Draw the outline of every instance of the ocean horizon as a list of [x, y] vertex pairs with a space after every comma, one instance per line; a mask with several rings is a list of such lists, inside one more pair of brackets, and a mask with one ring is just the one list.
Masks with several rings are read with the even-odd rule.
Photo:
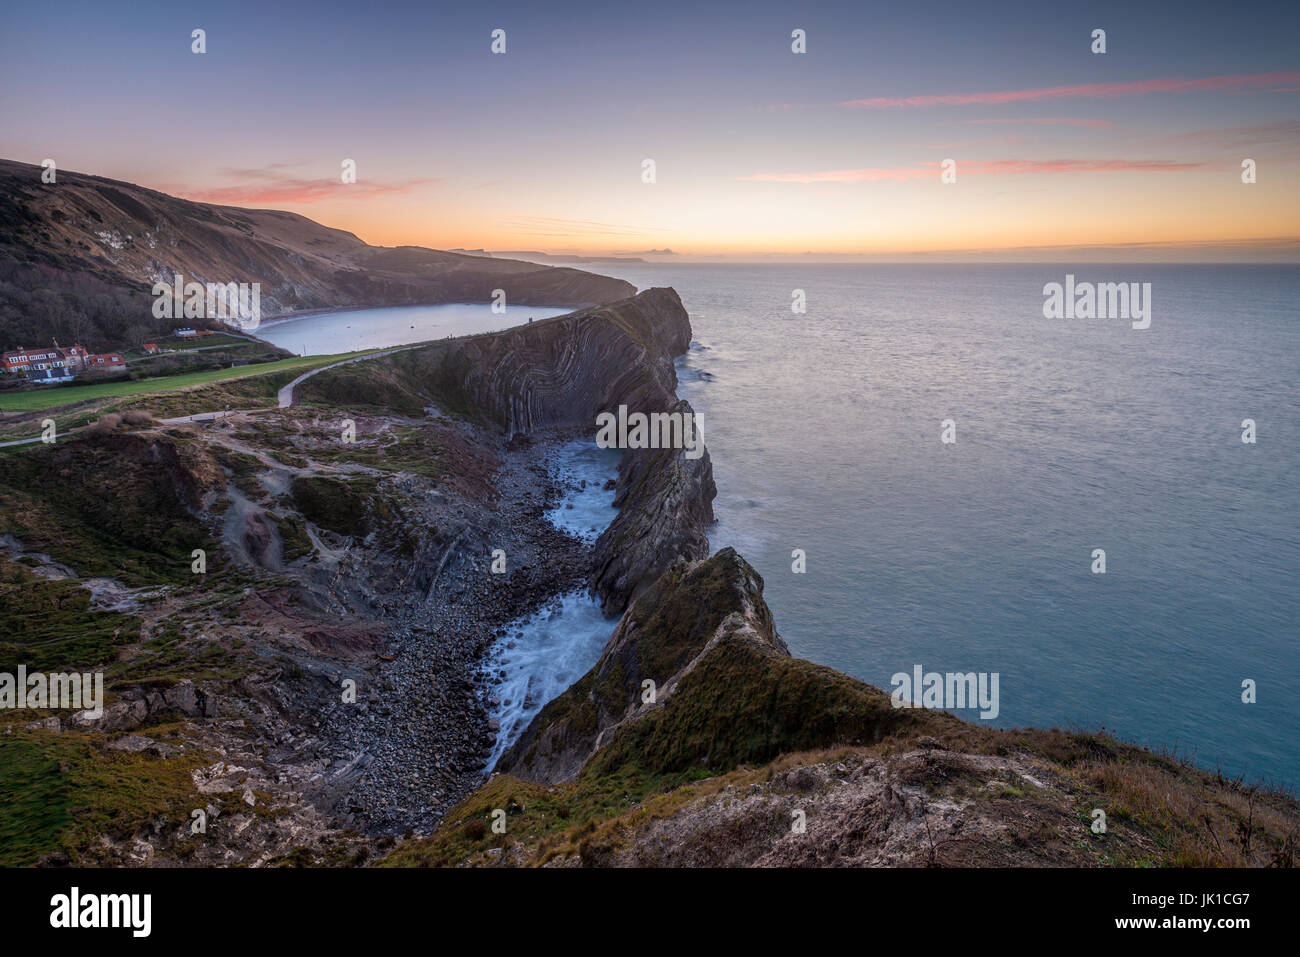
[[[1178, 754], [1208, 769], [1294, 787], [1300, 779], [1300, 677], [1290, 668], [1300, 613], [1293, 580], [1300, 565], [1300, 517], [1292, 492], [1300, 458], [1296, 420], [1300, 346], [1300, 267], [1271, 265], [852, 265], [605, 268], [639, 286], [673, 285], [690, 312], [696, 341], [681, 365], [681, 393], [702, 414], [718, 487], [711, 547], [734, 545], [762, 572], [778, 627], [793, 652], [887, 689], [894, 673], [924, 670], [1000, 673], [1001, 707], [995, 725], [1104, 729], [1118, 737]], [[1151, 283], [1150, 328], [1120, 319], [1046, 319], [1043, 287], [1071, 275], [1083, 281]], [[807, 313], [790, 312], [794, 289], [806, 293]], [[1258, 684], [1258, 702], [1243, 704], [1243, 680]], [[1256, 422], [1257, 443], [1242, 443], [1244, 419]], [[792, 573], [794, 549], [806, 553], [806, 573]], [[1091, 571], [1096, 548], [1106, 551], [1105, 574]], [[941, 443], [943, 421], [954, 421], [956, 442]]]

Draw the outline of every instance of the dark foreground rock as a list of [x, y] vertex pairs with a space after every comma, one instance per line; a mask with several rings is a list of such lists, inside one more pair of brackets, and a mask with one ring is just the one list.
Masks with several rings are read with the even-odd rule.
[[[1244, 785], [1095, 733], [992, 729], [939, 711], [895, 709], [887, 693], [825, 667], [791, 657], [762, 598], [762, 579], [737, 553], [726, 548], [704, 562], [676, 564], [628, 608], [598, 665], [542, 711], [501, 765], [503, 770], [445, 816], [432, 837], [405, 843], [384, 861], [389, 866], [793, 866], [1293, 866], [1300, 805], [1288, 794]], [[500, 808], [509, 823], [503, 835], [485, 826]], [[1091, 830], [1098, 808], [1109, 816], [1105, 833]]]

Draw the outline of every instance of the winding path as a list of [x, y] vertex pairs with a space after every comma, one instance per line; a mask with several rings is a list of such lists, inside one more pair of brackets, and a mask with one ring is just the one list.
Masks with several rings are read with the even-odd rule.
[[[297, 377], [279, 390], [277, 396], [278, 408], [282, 409], [292, 407], [294, 399], [294, 391], [298, 385], [316, 374], [348, 364], [385, 356], [422, 347], [429, 343], [419, 343], [370, 353], [346, 359], [313, 369]], [[235, 413], [244, 414], [273, 410], [268, 408], [215, 411], [157, 420], [161, 425], [172, 425], [215, 420]], [[0, 448], [29, 444], [41, 441], [41, 436], [30, 438], [0, 442]]]
[[296, 378], [278, 391], [278, 408], [287, 408], [292, 406], [294, 391], [296, 387], [307, 379], [321, 372], [352, 363], [389, 355], [418, 348], [428, 343], [423, 343], [389, 349], [343, 360], [311, 370]]

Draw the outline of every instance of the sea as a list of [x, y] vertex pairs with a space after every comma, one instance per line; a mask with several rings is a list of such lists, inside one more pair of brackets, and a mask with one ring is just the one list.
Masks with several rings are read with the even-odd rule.
[[[1300, 783], [1300, 511], [1300, 267], [1287, 265], [945, 264], [698, 264], [602, 262], [589, 268], [645, 287], [673, 286], [690, 314], [695, 342], [678, 364], [679, 392], [701, 416], [718, 490], [711, 547], [733, 546], [760, 572], [779, 631], [793, 653], [892, 691], [895, 675], [922, 671], [998, 674], [999, 702], [995, 719], [966, 708], [955, 713], [997, 726], [1099, 730], [1189, 760], [1209, 770], [1293, 789]], [[613, 622], [599, 623], [578, 597], [571, 596], [512, 631], [514, 662], [533, 677], [532, 707], [499, 714], [507, 740], [552, 693], [594, 664]], [[1046, 318], [1046, 285], [1136, 283], [1150, 309], [1149, 327], [1128, 318]], [[318, 352], [397, 344], [362, 336], [319, 341]], [[611, 514], [588, 500], [581, 515], [590, 534]], [[556, 467], [609, 471], [609, 463], [570, 458]], [[447, 321], [438, 334], [478, 331]]]

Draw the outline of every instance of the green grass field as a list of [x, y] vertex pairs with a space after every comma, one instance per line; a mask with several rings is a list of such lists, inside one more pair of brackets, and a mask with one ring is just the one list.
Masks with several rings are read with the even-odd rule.
[[220, 381], [264, 375], [284, 371], [305, 371], [338, 361], [379, 351], [371, 349], [357, 352], [328, 356], [299, 357], [259, 364], [132, 381], [55, 388], [45, 391], [29, 391], [0, 396], [0, 411], [13, 412], [38, 411], [90, 400], [162, 393], [200, 386]]
[[162, 338], [156, 343], [165, 350], [188, 351], [204, 348], [221, 346], [258, 345], [257, 343], [241, 337], [218, 333], [213, 335], [201, 337], [194, 339], [180, 339], [173, 337]]
[[225, 334], [217, 334], [193, 340], [169, 338], [159, 341], [162, 351], [152, 354], [145, 353], [141, 348], [135, 347], [119, 351], [129, 363], [146, 362], [163, 358], [170, 355], [182, 355], [198, 352], [222, 350], [260, 350], [266, 352], [273, 351], [275, 347], [265, 343]]

